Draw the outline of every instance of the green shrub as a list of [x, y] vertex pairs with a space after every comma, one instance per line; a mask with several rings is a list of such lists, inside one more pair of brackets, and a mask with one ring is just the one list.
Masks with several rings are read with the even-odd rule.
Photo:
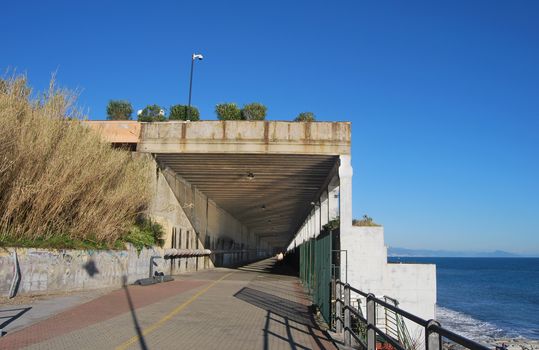
[[246, 105], [242, 108], [241, 112], [242, 116], [242, 119], [247, 120], [264, 120], [266, 116], [267, 108], [265, 105], [258, 103], [254, 102]]
[[200, 114], [197, 108], [192, 106], [190, 107], [186, 105], [174, 105], [170, 107], [169, 116], [169, 120], [181, 120], [185, 121], [187, 120], [194, 121], [198, 121], [200, 118]]
[[148, 248], [156, 245], [162, 247], [163, 247], [164, 243], [164, 238], [163, 240], [164, 232], [163, 227], [159, 224], [146, 219], [141, 219], [133, 226], [127, 235], [124, 239], [125, 241], [131, 243], [139, 251], [143, 249], [144, 247]]
[[340, 219], [341, 218], [337, 217], [334, 219], [329, 221], [327, 224], [323, 225], [323, 229], [326, 231], [332, 231], [340, 227]]
[[217, 116], [219, 120], [240, 120], [242, 119], [242, 115], [241, 111], [237, 106], [235, 103], [224, 103], [222, 104], [217, 104], [215, 109]]
[[166, 119], [164, 114], [164, 110], [159, 106], [155, 104], [153, 105], [149, 105], [144, 108], [140, 113], [138, 116], [138, 121], [145, 122], [154, 122], [165, 121]]
[[314, 113], [310, 112], [301, 112], [303, 113], [299, 113], [297, 117], [294, 120], [294, 121], [299, 122], [311, 122], [316, 121], [316, 119]]
[[131, 119], [131, 116], [133, 111], [131, 103], [127, 101], [121, 100], [110, 100], [107, 106], [107, 120], [127, 120]]

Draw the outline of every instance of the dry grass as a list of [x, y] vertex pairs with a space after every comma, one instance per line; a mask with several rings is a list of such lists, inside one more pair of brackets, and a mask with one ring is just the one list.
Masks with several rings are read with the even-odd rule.
[[375, 227], [379, 227], [382, 226], [373, 221], [373, 219], [367, 215], [363, 215], [363, 218], [361, 219], [353, 219], [352, 224], [354, 226], [360, 226]]
[[135, 218], [145, 207], [149, 199], [147, 162], [132, 159], [130, 152], [111, 148], [94, 133], [80, 123], [81, 115], [73, 106], [74, 95], [68, 91], [56, 89], [52, 82], [49, 91], [33, 99], [24, 75], [0, 80], [0, 241], [7, 239], [48, 239], [60, 234], [75, 239], [93, 240], [111, 244], [125, 235], [133, 223]]

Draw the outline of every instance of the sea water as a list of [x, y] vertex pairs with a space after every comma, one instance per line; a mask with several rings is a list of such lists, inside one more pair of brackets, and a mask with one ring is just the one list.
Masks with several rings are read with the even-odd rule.
[[539, 339], [539, 258], [436, 258], [392, 257], [389, 262], [418, 263], [425, 263], [436, 264], [437, 276], [437, 319], [444, 326], [460, 334], [475, 340], [485, 340], [503, 338], [516, 338]]

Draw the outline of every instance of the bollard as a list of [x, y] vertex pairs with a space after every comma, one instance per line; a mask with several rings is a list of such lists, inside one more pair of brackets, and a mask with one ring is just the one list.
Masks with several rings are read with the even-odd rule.
[[344, 308], [345, 306], [344, 315], [344, 342], [345, 346], [351, 346], [351, 332], [350, 334], [351, 328], [350, 305], [350, 287], [347, 283], [344, 287]]
[[436, 321], [431, 319], [427, 323], [425, 335], [426, 350], [441, 350], [442, 343], [440, 334], [434, 330], [435, 326], [440, 327], [440, 323]]
[[367, 297], [367, 328], [367, 350], [376, 350], [376, 333], [373, 327], [376, 326], [376, 308], [375, 297], [371, 292]]
[[153, 278], [154, 276], [154, 266], [158, 266], [158, 264], [154, 261], [157, 259], [162, 259], [162, 257], [160, 256], [151, 256], [150, 259], [150, 267], [149, 278]]

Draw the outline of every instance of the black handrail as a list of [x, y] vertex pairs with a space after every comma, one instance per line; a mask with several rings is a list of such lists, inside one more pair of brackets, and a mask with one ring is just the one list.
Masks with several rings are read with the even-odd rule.
[[476, 350], [490, 350], [489, 348], [470, 339], [464, 337], [460, 335], [446, 329], [435, 324], [433, 324], [428, 327], [428, 331], [432, 331], [437, 333], [444, 337], [449, 339], [454, 342], [467, 348]]
[[[432, 320], [428, 321], [377, 298], [371, 294], [366, 293], [340, 281], [336, 281], [334, 285], [342, 285], [346, 289], [367, 298], [367, 302], [371, 301], [374, 302], [374, 307], [378, 304], [415, 323], [423, 327], [425, 331], [425, 335], [436, 334], [441, 337], [444, 337], [462, 346], [471, 350], [491, 350], [490, 348], [455, 333], [444, 328]], [[334, 301], [343, 305], [342, 311], [348, 310], [363, 323], [367, 325], [367, 329], [371, 329], [382, 338], [388, 342], [398, 350], [410, 350], [404, 348], [398, 341], [388, 335], [383, 331], [375, 326], [376, 321], [370, 324], [368, 320], [370, 316], [367, 316], [367, 319], [363, 317], [360, 311], [351, 305], [347, 305], [347, 301], [342, 299], [343, 295], [335, 295]], [[365, 345], [364, 343], [344, 321], [340, 315], [336, 319], [340, 321], [344, 325], [343, 329], [347, 330], [355, 339]], [[438, 350], [442, 349], [442, 343], [438, 344], [439, 349], [428, 349], [431, 350]]]

